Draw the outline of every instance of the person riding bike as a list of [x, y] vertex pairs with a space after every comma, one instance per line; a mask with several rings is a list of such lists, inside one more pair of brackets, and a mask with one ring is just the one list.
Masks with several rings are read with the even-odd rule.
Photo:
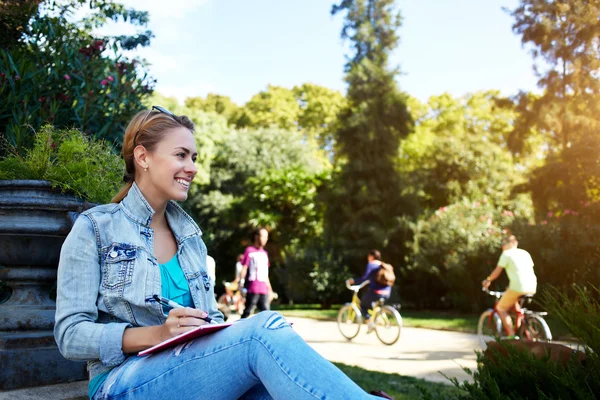
[[496, 307], [497, 311], [500, 316], [504, 327], [510, 338], [516, 338], [512, 320], [508, 311], [514, 308], [517, 312], [520, 311], [519, 298], [528, 294], [535, 294], [537, 287], [537, 279], [533, 269], [534, 264], [530, 254], [525, 250], [518, 248], [518, 243], [517, 239], [513, 234], [502, 239], [502, 253], [499, 259], [497, 266], [487, 278], [482, 282], [482, 286], [487, 289], [493, 280], [497, 279], [505, 269], [509, 279], [509, 285]]
[[354, 279], [350, 278], [347, 282], [351, 285], [356, 284], [360, 284], [368, 279], [369, 281], [369, 289], [361, 296], [361, 312], [365, 319], [365, 323], [369, 323], [369, 327], [368, 332], [371, 332], [372, 326], [370, 319], [371, 315], [367, 312], [371, 307], [373, 302], [375, 302], [382, 298], [389, 299], [391, 292], [391, 286], [382, 285], [376, 281], [376, 276], [378, 271], [381, 267], [381, 253], [377, 250], [371, 250], [367, 256], [368, 263], [365, 272], [362, 277]]

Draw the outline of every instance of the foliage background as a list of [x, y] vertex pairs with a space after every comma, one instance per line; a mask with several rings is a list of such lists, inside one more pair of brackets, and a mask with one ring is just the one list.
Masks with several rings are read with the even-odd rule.
[[[74, 171], [104, 175], [107, 180], [119, 182], [118, 171], [109, 153], [117, 154], [126, 122], [138, 111], [157, 103], [195, 121], [199, 171], [184, 206], [201, 226], [210, 252], [217, 261], [218, 281], [233, 279], [235, 260], [249, 242], [248, 234], [258, 225], [269, 228], [273, 284], [284, 302], [320, 301], [325, 306], [350, 299], [342, 284], [345, 278], [362, 274], [370, 248], [382, 249], [384, 259], [395, 266], [398, 278], [395, 291], [404, 307], [479, 310], [486, 300], [478, 285], [499, 259], [501, 236], [513, 232], [532, 255], [541, 288], [552, 285], [566, 291], [571, 283], [600, 285], [599, 258], [599, 108], [598, 2], [523, 0], [508, 12], [514, 20], [513, 31], [532, 52], [541, 93], [524, 93], [508, 98], [491, 89], [458, 97], [443, 93], [420, 102], [397, 86], [398, 67], [389, 63], [389, 55], [400, 39], [402, 16], [394, 0], [341, 0], [334, 3], [331, 12], [345, 18], [341, 36], [347, 43], [346, 94], [307, 82], [290, 88], [270, 84], [242, 105], [219, 93], [187, 98], [183, 104], [153, 91], [154, 80], [148, 76], [146, 62], [125, 57], [125, 50], [147, 46], [154, 35], [146, 29], [149, 16], [109, 0], [3, 1], [0, 16], [0, 131], [3, 141], [0, 157], [12, 156], [1, 162], [0, 175], [5, 178], [43, 176], [91, 198], [108, 199], [108, 194], [95, 193], [82, 177], [63, 178]], [[106, 37], [96, 34], [98, 27], [115, 20], [126, 21], [135, 29], [131, 36]], [[75, 11], [91, 4], [91, 14], [76, 21]], [[94, 149], [88, 158], [80, 154], [87, 145]], [[47, 157], [43, 143], [56, 143]], [[45, 156], [43, 164], [21, 161]], [[106, 140], [97, 148], [90, 138]]]

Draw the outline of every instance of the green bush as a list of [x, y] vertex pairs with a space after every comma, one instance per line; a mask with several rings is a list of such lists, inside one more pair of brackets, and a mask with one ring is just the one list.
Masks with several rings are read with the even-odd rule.
[[332, 250], [318, 237], [312, 241], [297, 249], [288, 248], [285, 255], [283, 265], [275, 271], [279, 281], [283, 284], [286, 296], [291, 302], [311, 303], [318, 302], [324, 308], [328, 308], [334, 303], [339, 302], [344, 298], [342, 294], [347, 292], [344, 281], [351, 277], [350, 273], [342, 258]]
[[35, 136], [33, 147], [21, 155], [9, 146], [9, 155], [0, 161], [0, 179], [5, 180], [17, 179], [46, 180], [51, 182], [54, 186], [65, 192], [70, 192], [90, 202], [97, 203], [108, 203], [117, 192], [122, 183], [123, 173], [123, 164], [121, 159], [114, 151], [110, 145], [102, 141], [97, 141], [85, 136], [77, 129], [58, 130], [50, 125], [44, 125]]
[[125, 58], [120, 51], [147, 45], [152, 34], [148, 31], [132, 37], [100, 37], [92, 35], [92, 30], [101, 26], [108, 20], [123, 20], [138, 25], [146, 25], [147, 13], [124, 9], [121, 5], [106, 1], [92, 2], [91, 15], [82, 21], [75, 21], [73, 14], [84, 2], [77, 0], [61, 2], [44, 2], [42, 7], [29, 22], [21, 40], [9, 49], [0, 49], [0, 134], [4, 134], [10, 143], [19, 150], [30, 147], [33, 141], [32, 132], [48, 122], [60, 128], [77, 128], [98, 138], [105, 138], [119, 147], [123, 131], [130, 117], [142, 108], [142, 98], [152, 91], [153, 81], [147, 77], [143, 63]]
[[481, 310], [487, 297], [481, 295], [481, 281], [496, 265], [500, 252], [500, 240], [516, 218], [529, 219], [531, 206], [526, 197], [522, 196], [505, 205], [497, 205], [484, 199], [477, 201], [466, 200], [439, 209], [427, 219], [420, 220], [413, 224], [414, 237], [411, 243], [406, 266], [401, 271], [402, 277], [399, 281], [403, 302], [422, 308], [450, 308], [468, 311]]
[[573, 295], [553, 289], [545, 290], [540, 297], [543, 306], [552, 314], [558, 316], [561, 320], [584, 345], [587, 358], [585, 363], [580, 363], [573, 358], [564, 365], [550, 360], [548, 355], [538, 358], [529, 353], [504, 342], [506, 354], [494, 353], [489, 357], [479, 352], [477, 371], [471, 373], [474, 383], [460, 383], [455, 379], [450, 380], [458, 387], [466, 391], [470, 399], [512, 400], [525, 399], [595, 399], [600, 391], [600, 357], [598, 352], [600, 343], [600, 303], [593, 297], [598, 294], [597, 288], [574, 286]]
[[535, 264], [535, 270], [540, 288], [550, 285], [565, 291], [574, 283], [584, 286], [590, 283], [596, 287], [600, 287], [600, 231], [600, 225], [596, 220], [597, 211], [593, 206], [583, 207], [578, 211], [569, 210], [547, 213], [543, 219], [535, 224], [530, 224], [523, 221], [517, 221], [513, 227], [513, 232], [518, 232], [519, 240], [519, 246], [528, 250], [531, 254]]

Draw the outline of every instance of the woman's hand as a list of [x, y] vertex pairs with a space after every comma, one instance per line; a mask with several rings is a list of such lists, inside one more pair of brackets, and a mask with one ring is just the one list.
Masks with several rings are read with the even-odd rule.
[[208, 316], [207, 312], [201, 310], [188, 307], [177, 308], [170, 311], [166, 320], [162, 327], [164, 340], [168, 339], [186, 332], [202, 325], [207, 324], [207, 322], [202, 319]]
[[166, 340], [191, 330], [201, 325], [207, 324], [207, 322], [201, 319], [209, 316], [206, 312], [201, 310], [187, 307], [171, 309], [164, 324], [151, 326], [126, 328], [123, 335], [122, 351], [127, 354], [135, 353], [146, 349]]

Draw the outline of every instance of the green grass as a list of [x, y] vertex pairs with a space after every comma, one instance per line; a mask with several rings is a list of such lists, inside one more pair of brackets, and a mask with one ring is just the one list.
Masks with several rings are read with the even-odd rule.
[[[468, 332], [476, 332], [478, 317], [477, 315], [467, 315], [454, 313], [421, 311], [408, 311], [400, 310], [404, 326]], [[318, 305], [311, 305], [297, 305], [292, 307], [286, 306], [272, 307], [284, 315], [290, 317], [297, 317], [310, 318], [320, 320], [335, 321], [340, 305], [334, 306], [330, 309], [320, 309]]]
[[338, 363], [333, 363], [339, 368], [357, 384], [366, 391], [377, 390], [382, 390], [398, 400], [403, 399], [422, 399], [423, 397], [420, 387], [432, 394], [439, 396], [433, 398], [454, 398], [459, 394], [463, 393], [453, 386], [447, 385], [440, 383], [429, 382], [421, 379], [394, 374], [366, 370], [361, 368]]
[[[480, 314], [465, 314], [442, 311], [429, 311], [399, 310], [403, 320], [403, 326], [443, 330], [457, 331], [471, 333], [476, 333], [478, 320]], [[307, 318], [330, 321], [335, 321], [337, 316], [338, 311], [341, 305], [335, 305], [330, 309], [321, 309], [319, 304], [300, 304], [292, 306], [284, 305], [273, 305], [273, 309], [279, 311], [285, 316]], [[544, 317], [548, 323], [555, 340], [565, 340], [569, 338], [569, 333], [565, 326], [556, 319], [551, 316]]]

